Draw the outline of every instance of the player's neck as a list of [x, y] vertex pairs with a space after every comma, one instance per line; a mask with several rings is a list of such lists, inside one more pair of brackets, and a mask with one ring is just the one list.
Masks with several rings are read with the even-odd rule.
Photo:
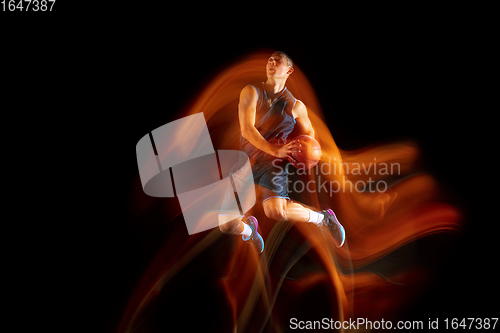
[[265, 83], [265, 88], [268, 93], [275, 95], [281, 92], [285, 87], [286, 79], [281, 80], [281, 79], [268, 78], [268, 79]]

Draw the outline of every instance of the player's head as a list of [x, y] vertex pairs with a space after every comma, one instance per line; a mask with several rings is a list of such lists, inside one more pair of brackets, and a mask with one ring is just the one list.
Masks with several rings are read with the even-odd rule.
[[268, 78], [287, 78], [293, 71], [293, 63], [290, 57], [286, 53], [279, 51], [275, 51], [268, 59], [266, 67], [266, 73]]

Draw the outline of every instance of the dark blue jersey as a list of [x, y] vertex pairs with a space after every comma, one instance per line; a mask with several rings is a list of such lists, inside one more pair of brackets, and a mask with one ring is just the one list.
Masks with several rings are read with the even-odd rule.
[[[257, 93], [256, 113], [255, 126], [264, 139], [276, 145], [285, 145], [288, 141], [288, 135], [293, 131], [295, 124], [295, 120], [292, 113], [292, 109], [297, 101], [285, 86], [271, 106], [268, 102], [267, 94], [264, 87], [264, 83], [257, 85], [252, 85], [255, 89]], [[240, 149], [248, 154], [251, 161], [256, 163], [261, 162], [269, 163], [276, 158], [258, 149], [242, 136], [240, 143]]]
[[[264, 139], [276, 145], [283, 145], [289, 142], [288, 136], [293, 130], [296, 122], [292, 113], [292, 109], [297, 101], [286, 87], [279, 93], [272, 105], [269, 104], [265, 87], [263, 83], [257, 85], [253, 85], [257, 93], [256, 115], [255, 126]], [[288, 160], [278, 158], [268, 154], [254, 146], [246, 139], [241, 136], [240, 146], [240, 150], [244, 151], [250, 158], [255, 183], [265, 187], [271, 190], [279, 197], [288, 197], [288, 192], [286, 187], [288, 178]]]

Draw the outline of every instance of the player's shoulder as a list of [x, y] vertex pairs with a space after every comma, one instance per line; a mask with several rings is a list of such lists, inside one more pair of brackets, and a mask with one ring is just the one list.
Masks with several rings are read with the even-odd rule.
[[299, 115], [302, 114], [307, 114], [307, 109], [305, 105], [301, 100], [297, 99], [296, 98], [295, 106], [294, 104], [293, 111]]
[[243, 88], [240, 93], [240, 98], [244, 98], [255, 99], [257, 98], [257, 91], [254, 85], [249, 84], [244, 87]]

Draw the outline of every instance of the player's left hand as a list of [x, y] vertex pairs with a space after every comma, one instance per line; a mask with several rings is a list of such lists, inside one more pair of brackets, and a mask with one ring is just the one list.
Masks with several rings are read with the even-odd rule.
[[286, 158], [295, 160], [293, 157], [293, 153], [296, 152], [300, 152], [301, 147], [301, 143], [300, 142], [296, 140], [292, 140], [292, 141], [278, 148], [278, 149], [275, 156], [281, 158]]

